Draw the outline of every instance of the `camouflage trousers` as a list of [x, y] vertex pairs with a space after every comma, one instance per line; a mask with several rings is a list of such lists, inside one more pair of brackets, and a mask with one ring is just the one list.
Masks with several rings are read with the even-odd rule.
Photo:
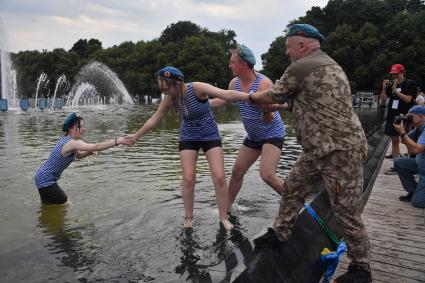
[[288, 240], [291, 235], [291, 230], [294, 225], [299, 212], [303, 205], [308, 194], [314, 189], [323, 181], [330, 201], [332, 211], [337, 221], [341, 226], [344, 239], [347, 245], [348, 251], [348, 255], [351, 259], [353, 264], [364, 270], [370, 270], [369, 256], [370, 248], [369, 242], [361, 216], [363, 208], [362, 194], [363, 190], [363, 166], [366, 156], [366, 149], [362, 146], [348, 150], [340, 151], [334, 151], [321, 158], [314, 160], [306, 160], [306, 155], [301, 153], [289, 174], [286, 180], [278, 214], [273, 225], [276, 232], [277, 237], [284, 241]]

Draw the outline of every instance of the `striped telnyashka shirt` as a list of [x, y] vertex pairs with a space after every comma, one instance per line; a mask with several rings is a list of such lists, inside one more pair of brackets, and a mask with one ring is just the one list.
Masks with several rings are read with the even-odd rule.
[[180, 141], [204, 141], [219, 140], [221, 139], [218, 131], [217, 125], [209, 104], [208, 99], [204, 100], [199, 100], [196, 96], [193, 89], [193, 83], [188, 84], [187, 94], [184, 99], [185, 109], [179, 110], [180, 120]]
[[[239, 107], [243, 124], [247, 133], [247, 138], [254, 141], [261, 141], [267, 139], [280, 139], [284, 138], [285, 134], [285, 128], [278, 111], [275, 111], [274, 119], [271, 123], [267, 123], [262, 120], [261, 106], [253, 105], [243, 102], [238, 102]], [[250, 88], [248, 92], [257, 92], [259, 84], [262, 79], [264, 79], [264, 75], [260, 74], [257, 74], [256, 79]], [[240, 78], [236, 78], [236, 90], [241, 91]]]
[[69, 156], [65, 157], [62, 156], [61, 151], [64, 145], [69, 142], [72, 138], [69, 136], [65, 136], [60, 138], [60, 139], [50, 154], [48, 158], [39, 168], [36, 173], [35, 178], [35, 183], [38, 189], [49, 186], [57, 182], [61, 175], [64, 170], [68, 167], [70, 163], [74, 161], [76, 157], [74, 153]]

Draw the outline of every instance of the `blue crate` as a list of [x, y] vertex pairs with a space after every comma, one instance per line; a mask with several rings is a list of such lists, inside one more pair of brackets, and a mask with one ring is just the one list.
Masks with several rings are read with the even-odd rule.
[[44, 110], [47, 106], [47, 102], [45, 98], [39, 98], [38, 101], [38, 106], [40, 110]]
[[0, 110], [3, 111], [7, 111], [8, 109], [8, 103], [7, 99], [0, 99]]
[[56, 98], [54, 102], [54, 109], [60, 109], [58, 110], [62, 109], [64, 103], [62, 98]]
[[26, 111], [28, 110], [30, 106], [29, 101], [29, 99], [21, 99], [20, 103], [20, 107], [22, 110]]

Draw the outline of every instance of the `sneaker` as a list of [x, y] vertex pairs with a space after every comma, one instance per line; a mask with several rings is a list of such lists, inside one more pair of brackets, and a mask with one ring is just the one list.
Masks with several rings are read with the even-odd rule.
[[[393, 159], [393, 158], [392, 154], [389, 154], [384, 157], [387, 159]], [[400, 154], [398, 154], [397, 157], [402, 157], [402, 155]]]
[[393, 175], [398, 174], [394, 167], [391, 167], [390, 169], [384, 172], [384, 174], [389, 175]]
[[353, 265], [351, 263], [348, 268], [348, 271], [337, 278], [332, 282], [335, 283], [368, 283], [372, 282], [372, 276], [370, 271], [361, 270]]
[[393, 157], [391, 153], [387, 155], [384, 157], [387, 159], [392, 159]]
[[273, 247], [283, 244], [285, 242], [280, 241], [275, 234], [274, 230], [272, 228], [268, 228], [268, 231], [263, 235], [253, 240], [256, 248], [260, 248]]
[[409, 192], [408, 194], [404, 196], [401, 196], [400, 195], [399, 200], [405, 202], [410, 202], [413, 196], [413, 192]]

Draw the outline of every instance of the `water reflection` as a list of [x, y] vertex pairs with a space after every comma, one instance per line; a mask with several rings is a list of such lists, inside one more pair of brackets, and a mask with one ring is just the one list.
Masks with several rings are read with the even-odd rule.
[[82, 272], [86, 270], [90, 266], [94, 264], [95, 258], [92, 249], [85, 244], [85, 239], [79, 230], [68, 225], [67, 212], [70, 207], [63, 205], [42, 205], [39, 212], [38, 225], [42, 234], [50, 240], [45, 247], [52, 254], [57, 255], [60, 259], [62, 265], [70, 267], [75, 271]]
[[197, 252], [203, 248], [200, 245], [200, 238], [193, 229], [182, 229], [181, 233], [178, 237], [180, 240], [181, 258], [180, 256], [181, 263], [175, 268], [175, 272], [181, 276], [185, 280], [190, 280], [193, 282], [209, 282], [210, 278], [209, 273], [203, 267], [198, 265], [198, 261], [202, 258]]
[[[195, 203], [196, 226], [193, 231], [181, 231], [183, 208], [180, 193], [180, 166], [178, 152], [178, 122], [175, 114], [170, 113], [155, 130], [147, 134], [132, 148], [115, 147], [101, 153], [98, 157], [77, 161], [64, 174], [61, 185], [75, 205], [71, 208], [60, 206], [39, 206], [39, 196], [34, 186], [34, 171], [47, 156], [61, 134], [60, 125], [67, 114], [65, 110], [56, 112], [0, 113], [0, 182], [0, 212], [4, 215], [2, 225], [7, 231], [0, 239], [0, 245], [7, 254], [7, 262], [22, 274], [16, 282], [43, 282], [48, 278], [56, 282], [94, 281], [107, 282], [166, 282], [208, 280], [206, 275], [220, 277], [234, 265], [220, 262], [238, 246], [243, 259], [249, 256], [251, 247], [248, 240], [258, 233], [261, 227], [272, 222], [278, 210], [280, 198], [274, 191], [269, 189], [259, 176], [259, 162], [254, 163], [245, 176], [243, 187], [237, 198], [238, 210], [229, 217], [236, 227], [227, 234], [219, 228], [215, 211], [216, 203], [207, 161], [203, 155], [199, 156]], [[109, 108], [105, 110], [81, 109], [81, 113], [87, 123], [86, 141], [95, 142], [137, 130], [156, 110], [151, 106], [135, 106], [126, 108]], [[234, 162], [245, 135], [238, 108], [231, 105], [215, 111], [225, 154], [225, 170], [228, 180]], [[284, 178], [294, 163], [301, 149], [294, 136], [291, 113], [281, 112], [288, 133], [276, 174]], [[359, 114], [367, 133], [380, 125], [378, 111], [360, 109]], [[36, 268], [28, 265], [28, 258], [38, 263]], [[27, 234], [26, 242], [16, 240]], [[29, 277], [35, 273], [39, 278]]]

